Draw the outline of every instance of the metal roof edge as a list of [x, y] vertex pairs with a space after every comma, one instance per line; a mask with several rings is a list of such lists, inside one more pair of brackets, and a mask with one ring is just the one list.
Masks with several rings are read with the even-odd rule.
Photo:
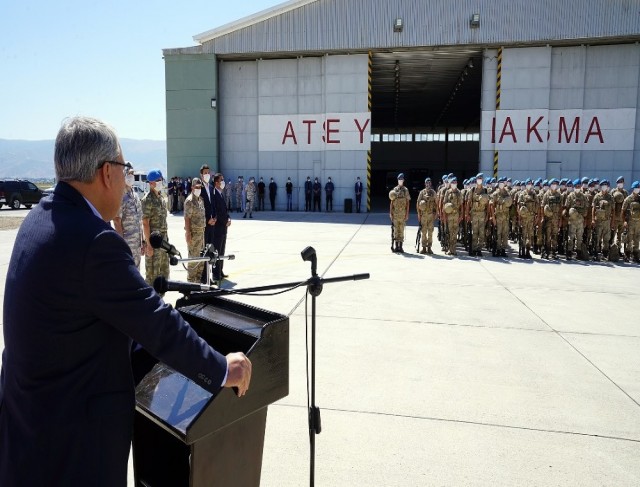
[[285, 2], [240, 19], [226, 24], [217, 28], [193, 36], [193, 40], [201, 44], [211, 40], [241, 29], [287, 12], [320, 0], [290, 0]]

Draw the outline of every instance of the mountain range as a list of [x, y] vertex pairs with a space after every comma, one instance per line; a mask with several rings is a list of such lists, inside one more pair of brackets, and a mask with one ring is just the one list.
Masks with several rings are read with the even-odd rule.
[[[54, 145], [55, 140], [46, 140], [36, 141], [0, 139], [0, 178], [24, 178], [32, 180], [52, 180], [55, 174], [53, 161]], [[166, 146], [166, 141], [150, 140], [120, 139], [125, 158], [132, 163], [136, 171], [146, 172], [154, 168], [160, 168], [166, 174], [167, 163]]]

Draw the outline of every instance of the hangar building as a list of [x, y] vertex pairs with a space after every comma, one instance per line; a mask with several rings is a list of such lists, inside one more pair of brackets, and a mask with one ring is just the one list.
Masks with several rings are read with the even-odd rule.
[[293, 0], [193, 37], [197, 46], [165, 49], [168, 175], [195, 175], [203, 162], [235, 181], [238, 176], [273, 177], [279, 186], [277, 208], [284, 209], [284, 183], [289, 176], [294, 183], [294, 209], [304, 209], [303, 183], [307, 176], [318, 177], [323, 184], [330, 175], [335, 183], [334, 210], [341, 210], [344, 198], [352, 198], [355, 179], [359, 175], [367, 188], [366, 205], [385, 208], [386, 188], [400, 170], [406, 173], [410, 185], [421, 187], [426, 176], [439, 180], [443, 173], [454, 172], [460, 180], [482, 171], [486, 176], [531, 177], [625, 177], [627, 187], [640, 177], [640, 45], [640, 0]]

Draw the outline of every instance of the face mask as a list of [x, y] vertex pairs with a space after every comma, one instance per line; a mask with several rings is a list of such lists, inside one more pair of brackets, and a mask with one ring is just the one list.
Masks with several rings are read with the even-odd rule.
[[504, 188], [504, 183], [499, 183], [498, 186], [500, 189]]
[[554, 184], [550, 186], [551, 190], [555, 191], [555, 189], [556, 191], [558, 186]]
[[635, 194], [639, 194], [640, 192], [640, 188], [635, 188], [634, 190], [633, 188], [633, 193]]
[[457, 182], [451, 182], [450, 184], [450, 188], [453, 189], [457, 188]]
[[560, 186], [561, 190], [566, 190], [567, 186], [563, 185]]
[[201, 193], [201, 189], [195, 189], [194, 188], [193, 193], [196, 197], [199, 197]]
[[482, 185], [483, 181], [484, 180], [479, 179], [476, 181], [477, 185]]
[[533, 189], [532, 188], [532, 186], [533, 185], [530, 184], [526, 185], [526, 189], [529, 190]]
[[623, 189], [624, 185], [624, 183], [618, 183], [617, 186], [618, 189]]
[[398, 180], [398, 184], [399, 186], [403, 186], [404, 182], [403, 180]]
[[602, 186], [601, 188], [603, 192], [608, 192], [609, 188], [608, 186]]
[[574, 191], [574, 187], [567, 187], [567, 191], [569, 192], [573, 192]]
[[155, 188], [158, 192], [159, 191], [163, 189], [163, 184], [162, 180], [160, 180], [155, 183]]
[[588, 189], [588, 183], [584, 183], [586, 184], [582, 184], [582, 188], [584, 189]]
[[204, 182], [208, 184], [210, 180], [210, 174], [204, 174], [203, 177]]
[[222, 191], [225, 187], [225, 185], [226, 185], [224, 180], [223, 181], [222, 180], [220, 184], [220, 188]]
[[127, 186], [132, 186], [134, 182], [134, 176], [132, 175], [127, 175], [125, 178], [125, 182]]

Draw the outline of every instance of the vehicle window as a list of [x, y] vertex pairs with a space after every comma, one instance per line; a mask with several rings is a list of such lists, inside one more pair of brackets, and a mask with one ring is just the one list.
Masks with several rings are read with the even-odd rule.
[[35, 184], [29, 182], [28, 185], [28, 189], [31, 191], [37, 191], [38, 189], [35, 185]]

